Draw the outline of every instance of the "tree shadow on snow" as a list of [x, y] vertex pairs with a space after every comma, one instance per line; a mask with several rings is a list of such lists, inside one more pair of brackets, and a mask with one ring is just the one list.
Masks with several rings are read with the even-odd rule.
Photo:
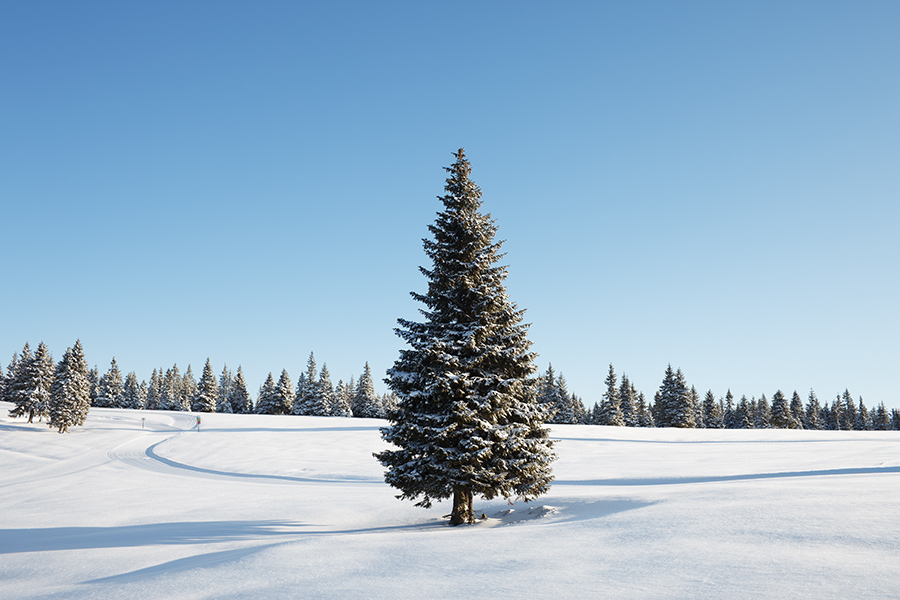
[[12, 529], [0, 529], [0, 554], [62, 550], [131, 547], [158, 545], [185, 545], [247, 540], [256, 540], [262, 537], [296, 535], [307, 525], [284, 521], [211, 521], [207, 522], [182, 522], [106, 527], [67, 527]]

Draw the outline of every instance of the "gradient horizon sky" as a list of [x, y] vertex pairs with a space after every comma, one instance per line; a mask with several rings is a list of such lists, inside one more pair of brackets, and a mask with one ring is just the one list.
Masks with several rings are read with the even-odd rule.
[[438, 209], [451, 153], [463, 146], [507, 253], [509, 295], [526, 313], [540, 372], [551, 362], [589, 407], [600, 400], [609, 363], [651, 399], [670, 363], [700, 392], [769, 397], [778, 389], [829, 402], [846, 389], [868, 404], [900, 408], [895, 374], [900, 363], [900, 235], [900, 2], [583, 2], [541, 3], [89, 2], [81, 2], [7, 2], [0, 6], [0, 205], [2, 265], [0, 365], [27, 342], [46, 342], [57, 360], [80, 337], [90, 364], [105, 372], [113, 355], [122, 370], [148, 380], [153, 368], [191, 367], [198, 378], [208, 356], [216, 371], [242, 366], [253, 397], [269, 371], [299, 376], [312, 350], [320, 367], [327, 362], [333, 382], [359, 376], [368, 360], [380, 394], [387, 390], [381, 379], [403, 345], [393, 331], [397, 318], [418, 318], [411, 291], [425, 292], [423, 238]]

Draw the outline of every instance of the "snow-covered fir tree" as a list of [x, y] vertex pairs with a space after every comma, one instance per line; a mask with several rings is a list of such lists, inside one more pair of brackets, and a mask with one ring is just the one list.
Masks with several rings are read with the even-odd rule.
[[891, 429], [891, 420], [889, 411], [886, 408], [883, 402], [882, 402], [872, 410], [872, 429], [878, 431], [885, 431]]
[[766, 429], [771, 427], [771, 407], [765, 394], [762, 394], [760, 399], [755, 403], [755, 421], [754, 426], [758, 429]]
[[190, 411], [195, 397], [198, 391], [198, 386], [193, 374], [191, 365], [189, 364], [182, 378], [178, 399], [180, 404], [179, 410], [186, 411]]
[[703, 404], [695, 387], [692, 385], [689, 391], [690, 402], [694, 415], [694, 426], [698, 428], [705, 428], [705, 415], [703, 411]]
[[312, 351], [308, 359], [306, 372], [302, 374], [298, 383], [295, 402], [291, 414], [318, 416], [325, 416], [329, 414], [329, 407], [325, 405], [320, 384], [318, 377], [316, 361]]
[[331, 416], [334, 409], [334, 389], [330, 377], [330, 373], [327, 368], [327, 364], [324, 363], [318, 379], [318, 389], [321, 414], [324, 416]]
[[161, 383], [159, 409], [176, 411], [182, 410], [181, 399], [182, 376], [176, 363], [171, 368], [167, 369]]
[[89, 371], [88, 377], [90, 385], [91, 406], [96, 406], [96, 402], [98, 397], [100, 381], [100, 374], [97, 365], [94, 365]]
[[122, 396], [124, 392], [124, 384], [122, 375], [115, 358], [113, 357], [108, 371], [100, 378], [95, 401], [95, 406], [107, 408], [122, 408]]
[[230, 401], [233, 382], [233, 377], [231, 372], [225, 364], [219, 378], [218, 387], [218, 394], [216, 402], [216, 412], [225, 413], [232, 413], [233, 409]]
[[57, 365], [51, 387], [49, 411], [49, 427], [57, 429], [59, 433], [68, 432], [68, 427], [83, 425], [91, 405], [89, 371], [79, 339], [73, 348], [67, 349], [62, 360]]
[[211, 365], [209, 358], [208, 358], [203, 369], [200, 380], [195, 393], [192, 399], [191, 410], [195, 412], [216, 412], [216, 404], [219, 395], [218, 384]]
[[41, 342], [32, 356], [27, 342], [24, 348], [16, 369], [16, 376], [12, 384], [12, 400], [15, 406], [8, 414], [12, 417], [27, 416], [30, 424], [36, 419], [41, 420], [48, 415], [50, 396], [50, 388], [54, 377], [55, 367], [49, 350], [45, 344]]
[[619, 401], [625, 426], [636, 427], [640, 426], [640, 416], [637, 404], [637, 391], [634, 386], [630, 381], [626, 374], [623, 374], [621, 383], [618, 391], [619, 397]]
[[248, 414], [254, 412], [254, 408], [252, 399], [247, 389], [246, 382], [240, 365], [235, 373], [230, 392], [229, 400], [232, 412], [238, 414]]
[[665, 373], [663, 381], [656, 397], [654, 414], [657, 427], [677, 427], [690, 428], [695, 427], [695, 412], [690, 391], [687, 387], [684, 376], [680, 369], [674, 372], [670, 364]]
[[3, 385], [0, 389], [0, 401], [3, 401], [13, 403], [12, 394], [12, 389], [15, 379], [19, 358], [17, 353], [13, 353], [11, 359], [6, 368], [6, 374], [3, 380]]
[[790, 409], [790, 405], [787, 399], [781, 390], [777, 390], [773, 396], [772, 401], [770, 423], [773, 428], [796, 428], [797, 424], [794, 420]]
[[352, 383], [346, 384], [340, 379], [335, 387], [334, 401], [332, 405], [331, 415], [338, 417], [348, 417], [352, 416], [351, 407], [352, 397]]
[[825, 423], [822, 419], [822, 408], [814, 391], [810, 388], [809, 392], [809, 396], [806, 401], [805, 417], [803, 421], [803, 426], [807, 429], [825, 429]]
[[146, 409], [155, 410], [160, 408], [160, 404], [162, 381], [162, 377], [159, 370], [154, 368], [152, 372], [147, 391], [145, 403]]
[[852, 430], [856, 429], [858, 419], [856, 403], [849, 391], [846, 388], [841, 398], [841, 405], [843, 409], [843, 419], [841, 425], [841, 430]]
[[617, 378], [612, 364], [609, 364], [608, 373], [604, 382], [606, 385], [606, 391], [603, 395], [603, 399], [600, 405], [600, 425], [613, 426], [625, 426], [626, 423], [622, 409], [617, 382]]
[[278, 414], [281, 404], [276, 394], [276, 386], [274, 378], [271, 371], [260, 389], [257, 400], [255, 413], [260, 414]]
[[725, 428], [724, 418], [723, 407], [721, 403], [717, 402], [712, 391], [708, 390], [704, 398], [703, 405], [703, 410], [705, 418], [705, 428]]
[[5, 400], [15, 405], [9, 412], [9, 417], [19, 417], [26, 413], [25, 406], [28, 396], [27, 390], [28, 386], [27, 382], [29, 365], [33, 359], [33, 355], [28, 342], [26, 342], [19, 356], [13, 355], [13, 359], [8, 367], [8, 376], [5, 385]]
[[442, 201], [444, 209], [429, 228], [434, 238], [422, 241], [433, 266], [419, 269], [428, 280], [428, 292], [411, 294], [423, 305], [424, 323], [400, 319], [396, 332], [408, 345], [388, 372], [387, 384], [397, 394], [399, 406], [389, 413], [390, 426], [381, 429], [384, 440], [396, 447], [375, 455], [386, 468], [385, 481], [401, 491], [401, 498], [418, 500], [417, 505], [429, 507], [434, 500], [453, 497], [450, 525], [474, 523], [473, 497], [520, 497], [528, 501], [547, 492], [552, 480], [550, 463], [555, 457], [544, 421], [546, 413], [536, 400], [531, 377], [535, 368], [522, 312], [509, 300], [505, 288], [506, 268], [498, 265], [501, 243], [494, 243], [496, 224], [481, 212], [481, 191], [470, 178], [471, 167], [461, 148], [449, 172]]
[[803, 404], [802, 400], [797, 391], [794, 389], [790, 404], [790, 412], [795, 424], [796, 428], [803, 428], [804, 416], [805, 416]]
[[352, 413], [354, 417], [367, 418], [375, 418], [381, 416], [380, 411], [379, 402], [375, 392], [374, 385], [369, 365], [367, 361], [363, 372], [356, 386], [356, 392], [351, 405]]
[[283, 369], [275, 388], [275, 402], [276, 406], [274, 414], [290, 414], [291, 408], [295, 398], [294, 394], [293, 385], [286, 369]]
[[147, 386], [139, 382], [133, 370], [126, 375], [124, 383], [122, 396], [120, 404], [121, 408], [132, 409], [140, 409], [144, 407], [147, 400]]
[[738, 428], [736, 417], [733, 395], [729, 387], [726, 393], [723, 410], [724, 427], [730, 429], [734, 429]]

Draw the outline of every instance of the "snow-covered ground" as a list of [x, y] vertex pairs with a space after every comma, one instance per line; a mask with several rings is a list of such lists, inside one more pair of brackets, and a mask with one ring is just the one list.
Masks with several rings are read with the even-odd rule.
[[92, 408], [87, 424], [64, 435], [5, 416], [11, 405], [0, 403], [0, 598], [176, 598], [180, 599], [339, 598], [900, 598], [900, 432], [717, 431], [554, 426], [559, 457], [552, 492], [532, 504], [477, 500], [476, 511], [488, 518], [474, 526], [447, 528], [448, 502], [425, 511], [395, 499], [371, 453], [382, 448], [378, 420], [203, 414], [199, 432], [194, 414]]

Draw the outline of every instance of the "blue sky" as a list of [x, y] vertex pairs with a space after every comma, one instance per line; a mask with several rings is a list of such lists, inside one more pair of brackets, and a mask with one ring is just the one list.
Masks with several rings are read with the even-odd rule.
[[868, 403], [900, 407], [894, 375], [900, 362], [900, 236], [900, 4], [893, 2], [608, 2], [516, 3], [218, 2], [7, 2], [0, 6], [0, 179], [2, 274], [0, 354], [2, 365], [27, 342], [46, 341], [57, 358], [79, 337], [90, 362], [105, 372], [111, 358], [144, 379], [157, 367], [242, 366], [254, 394], [269, 371], [300, 375], [311, 350], [336, 380], [360, 375], [367, 360], [379, 381], [402, 345], [392, 330], [397, 319], [418, 316], [409, 291], [424, 291], [422, 238], [437, 212], [452, 151], [464, 146], [507, 251], [509, 294], [526, 313], [541, 371], [551, 362], [589, 406], [600, 399], [609, 362], [651, 398], [669, 362], [702, 392], [769, 397], [779, 389], [829, 400], [846, 388]]

